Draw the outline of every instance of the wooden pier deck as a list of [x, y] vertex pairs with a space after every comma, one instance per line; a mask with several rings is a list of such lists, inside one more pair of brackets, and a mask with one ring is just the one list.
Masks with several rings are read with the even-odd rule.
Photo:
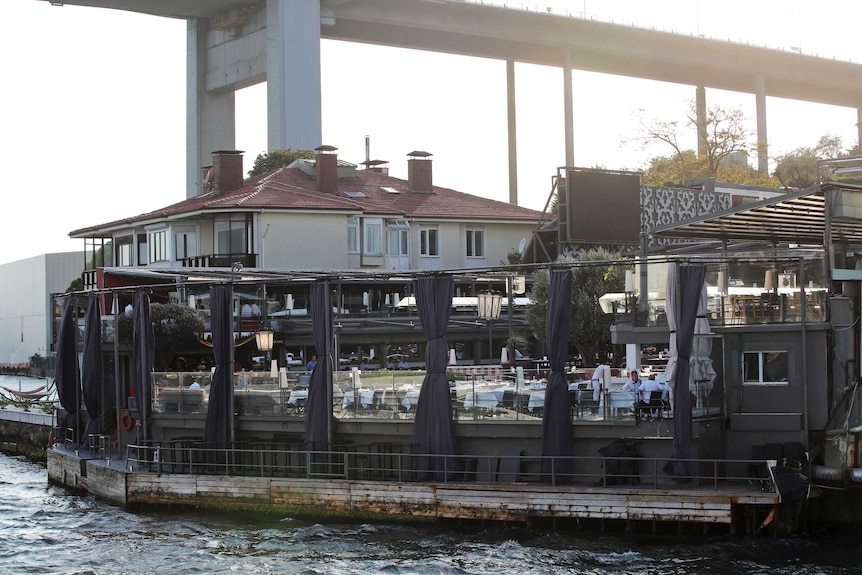
[[727, 533], [751, 534], [778, 503], [778, 495], [753, 485], [691, 485], [670, 488], [632, 485], [597, 486], [577, 484], [557, 485], [529, 482], [432, 482], [377, 480], [365, 478], [271, 477], [134, 471], [124, 462], [93, 458], [61, 448], [48, 449], [48, 474], [51, 482], [84, 491], [124, 507], [138, 507], [152, 505], [183, 505], [218, 508], [258, 508], [307, 515], [379, 516], [394, 519], [514, 522], [527, 524], [570, 522], [604, 526], [608, 522], [624, 525], [626, 530], [641, 528], [653, 531], [673, 529], [688, 532], [720, 527]]

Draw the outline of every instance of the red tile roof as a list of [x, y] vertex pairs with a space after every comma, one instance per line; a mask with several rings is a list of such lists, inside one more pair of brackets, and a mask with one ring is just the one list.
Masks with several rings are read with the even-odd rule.
[[[430, 192], [411, 192], [406, 181], [372, 170], [355, 170], [356, 178], [338, 179], [338, 193], [317, 192], [315, 179], [297, 167], [285, 167], [266, 174], [247, 179], [240, 188], [217, 195], [209, 192], [151, 212], [70, 232], [71, 237], [85, 237], [90, 234], [107, 232], [111, 229], [164, 219], [184, 214], [267, 209], [268, 210], [311, 211], [328, 210], [352, 212], [360, 214], [433, 220], [457, 219], [537, 222], [542, 212], [437, 186]], [[362, 192], [366, 197], [349, 197], [348, 192]], [[401, 193], [385, 192], [384, 187], [396, 190]]]

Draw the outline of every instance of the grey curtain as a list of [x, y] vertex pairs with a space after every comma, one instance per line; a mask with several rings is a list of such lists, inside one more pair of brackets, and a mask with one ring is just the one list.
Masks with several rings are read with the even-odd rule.
[[572, 274], [570, 270], [551, 271], [547, 309], [546, 336], [545, 344], [548, 356], [550, 371], [546, 388], [543, 412], [541, 454], [545, 457], [560, 457], [564, 459], [542, 459], [541, 470], [544, 479], [559, 482], [569, 481], [573, 472], [573, 461], [574, 445], [569, 402], [568, 388], [564, 372], [568, 350], [572, 303]]
[[69, 296], [65, 302], [58, 335], [56, 354], [57, 365], [56, 369], [55, 382], [60, 403], [66, 413], [65, 421], [57, 421], [62, 427], [74, 429], [76, 443], [79, 436], [78, 423], [79, 419], [78, 412], [80, 404], [80, 390], [81, 384], [77, 353], [77, 314], [73, 296]]
[[101, 315], [99, 303], [99, 298], [95, 295], [90, 295], [88, 299], [88, 305], [85, 317], [84, 344], [82, 366], [82, 389], [85, 406], [89, 417], [84, 434], [84, 446], [89, 448], [90, 434], [102, 434], [101, 426], [103, 403], [103, 384], [102, 361], [101, 332]]
[[230, 286], [211, 286], [210, 293], [211, 327], [215, 368], [210, 387], [203, 437], [204, 441], [209, 448], [225, 447], [230, 443], [233, 420], [233, 366], [231, 360], [231, 348], [234, 344], [233, 337], [232, 312]]
[[150, 316], [150, 302], [148, 294], [144, 292], [137, 292], [134, 297], [133, 314], [133, 337], [131, 381], [136, 400], [137, 410], [141, 420], [138, 440], [144, 444], [149, 438], [149, 430], [151, 410], [151, 394], [155, 347], [153, 328]]
[[413, 448], [420, 457], [413, 458], [414, 470], [417, 480], [444, 479], [446, 475], [458, 471], [453, 458], [435, 457], [458, 454], [452, 417], [449, 381], [446, 372], [448, 357], [448, 346], [445, 337], [452, 308], [452, 299], [454, 291], [454, 282], [452, 276], [419, 278], [413, 282], [417, 310], [426, 340], [426, 375], [421, 386], [415, 420], [412, 440]]
[[331, 322], [331, 310], [328, 283], [320, 283], [312, 286], [310, 300], [314, 341], [318, 360], [312, 371], [309, 381], [306, 409], [306, 423], [305, 448], [310, 451], [325, 451], [329, 449], [329, 424], [332, 408], [327, 387], [328, 378], [327, 373], [332, 373], [333, 367], [328, 351], [327, 340], [332, 329]]
[[693, 346], [693, 337], [702, 287], [704, 283], [706, 268], [701, 265], [687, 265], [679, 267], [678, 297], [679, 309], [676, 338], [677, 350], [677, 363], [673, 389], [674, 406], [673, 411], [674, 430], [672, 459], [664, 466], [665, 473], [674, 477], [677, 482], [688, 482], [693, 474], [690, 463], [691, 453], [690, 448], [692, 427], [689, 383], [691, 371], [690, 359]]

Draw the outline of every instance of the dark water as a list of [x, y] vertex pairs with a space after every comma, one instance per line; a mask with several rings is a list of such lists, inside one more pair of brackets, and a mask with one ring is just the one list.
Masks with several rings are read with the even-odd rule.
[[80, 497], [48, 485], [45, 467], [0, 453], [0, 574], [357, 574], [425, 575], [434, 574], [480, 575], [609, 574], [693, 574], [802, 575], [862, 573], [858, 552], [862, 534], [792, 539], [649, 540], [633, 537], [547, 532], [508, 528], [457, 530], [387, 524], [315, 524], [291, 519], [190, 512], [130, 513], [88, 497]]

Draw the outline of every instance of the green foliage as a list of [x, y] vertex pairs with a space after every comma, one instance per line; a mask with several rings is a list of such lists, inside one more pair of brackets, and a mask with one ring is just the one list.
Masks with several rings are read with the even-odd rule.
[[155, 353], [154, 370], [159, 371], [165, 371], [171, 368], [171, 362], [178, 351], [195, 342], [204, 328], [204, 318], [199, 312], [180, 303], [153, 303], [150, 310], [151, 320], [153, 325], [155, 344]]
[[523, 260], [523, 255], [514, 248], [508, 252], [506, 256], [506, 261], [499, 262], [504, 265], [517, 265], [521, 264]]
[[314, 152], [310, 150], [298, 150], [294, 151], [290, 149], [277, 149], [270, 152], [259, 154], [255, 160], [252, 168], [248, 173], [249, 177], [255, 176], [269, 172], [288, 165], [298, 159], [314, 159]]
[[690, 109], [684, 121], [641, 120], [641, 133], [634, 138], [645, 147], [658, 143], [665, 144], [674, 150], [671, 155], [652, 158], [644, 175], [644, 184], [654, 186], [681, 187], [687, 179], [710, 177], [723, 182], [771, 187], [779, 186], [778, 181], [755, 170], [746, 163], [736, 163], [730, 160], [741, 153], [745, 157], [759, 148], [756, 144], [752, 144], [753, 134], [747, 127], [746, 119], [741, 109], [713, 106], [706, 110], [705, 124], [701, 132], [705, 137], [702, 150], [696, 151], [684, 148], [682, 142], [685, 134], [699, 131], [694, 102], [690, 102]]
[[803, 189], [814, 185], [817, 181], [817, 160], [840, 157], [844, 155], [842, 149], [841, 138], [827, 134], [822, 136], [814, 147], [801, 147], [776, 158], [777, 164], [774, 174], [784, 187]]
[[[558, 264], [570, 264], [573, 276], [572, 309], [570, 335], [570, 342], [583, 357], [588, 366], [595, 362], [595, 357], [610, 351], [610, 328], [614, 318], [609, 314], [605, 314], [600, 307], [599, 298], [606, 293], [623, 291], [625, 284], [625, 271], [631, 266], [618, 264], [619, 254], [603, 248], [582, 250], [573, 258], [562, 256], [557, 259]], [[541, 270], [536, 274], [530, 296], [533, 303], [527, 308], [526, 317], [535, 337], [542, 342], [545, 338], [550, 273], [546, 270]]]
[[80, 275], [71, 281], [70, 285], [66, 288], [65, 293], [69, 293], [83, 290], [83, 280]]

